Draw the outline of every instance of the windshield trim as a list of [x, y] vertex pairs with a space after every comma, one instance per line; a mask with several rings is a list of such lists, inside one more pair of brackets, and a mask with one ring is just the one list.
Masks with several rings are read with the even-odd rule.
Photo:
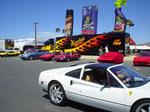
[[[119, 84], [125, 85], [123, 87], [129, 88], [133, 88], [142, 86], [149, 82], [149, 81], [146, 76], [145, 76], [142, 74], [141, 74], [138, 72], [128, 67], [120, 65], [121, 66], [116, 66], [109, 68], [109, 71], [112, 75], [113, 73], [113, 76], [121, 83]], [[118, 73], [116, 74], [117, 71], [122, 69], [119, 68], [121, 68], [123, 67], [123, 69], [128, 73], [124, 75], [124, 78], [120, 78], [122, 77], [118, 78], [118, 75], [117, 77]], [[134, 83], [132, 83], [133, 80]], [[138, 80], [141, 79], [143, 80]], [[122, 72], [121, 73], [122, 75]], [[126, 76], [127, 75], [129, 76]], [[128, 79], [130, 80], [127, 80]], [[143, 83], [140, 83], [141, 82]]]
[[118, 65], [114, 65], [107, 68], [107, 71], [119, 82], [122, 86], [122, 87], [127, 89], [128, 88], [122, 81], [117, 78], [117, 77], [110, 69], [115, 67], [122, 66], [124, 65], [122, 64], [116, 64]]

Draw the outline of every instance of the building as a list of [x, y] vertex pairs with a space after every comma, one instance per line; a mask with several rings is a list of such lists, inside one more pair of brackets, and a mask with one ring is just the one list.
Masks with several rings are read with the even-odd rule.
[[[35, 46], [35, 39], [33, 38], [28, 38], [26, 39], [20, 39], [14, 40], [14, 47], [17, 48], [18, 48], [22, 51], [24, 51]], [[47, 39], [48, 38], [37, 38], [37, 46], [42, 46], [43, 44]]]

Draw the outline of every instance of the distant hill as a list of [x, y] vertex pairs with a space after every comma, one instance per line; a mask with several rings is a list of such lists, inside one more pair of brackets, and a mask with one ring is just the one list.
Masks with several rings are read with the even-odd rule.
[[150, 42], [148, 42], [141, 44], [136, 44], [139, 45], [146, 45], [150, 46]]
[[144, 44], [150, 46], [150, 42], [147, 42]]

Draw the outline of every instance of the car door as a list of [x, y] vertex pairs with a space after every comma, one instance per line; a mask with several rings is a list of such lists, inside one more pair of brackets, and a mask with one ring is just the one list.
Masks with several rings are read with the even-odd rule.
[[75, 53], [73, 53], [73, 57], [74, 59], [78, 59], [78, 55]]
[[[73, 99], [75, 101], [89, 105], [100, 108], [105, 109], [111, 111], [118, 111], [123, 112], [125, 108], [124, 103], [125, 105], [125, 91], [123, 87], [119, 86], [115, 87], [111, 87], [103, 83], [99, 84], [95, 82], [86, 81], [81, 77], [81, 79], [80, 80], [75, 78], [70, 79], [70, 83], [68, 89], [69, 93], [71, 93], [71, 99]], [[80, 75], [84, 77], [84, 71], [85, 73], [84, 69], [81, 73], [82, 74]]]
[[38, 57], [40, 56], [45, 53], [41, 50], [40, 49], [37, 53], [36, 51], [36, 58], [40, 58]]

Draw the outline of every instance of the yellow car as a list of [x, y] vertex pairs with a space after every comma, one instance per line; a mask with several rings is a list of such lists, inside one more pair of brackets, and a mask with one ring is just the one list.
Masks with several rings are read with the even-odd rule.
[[6, 55], [7, 56], [17, 56], [21, 54], [20, 50], [17, 48], [10, 48], [6, 50], [5, 49]]
[[18, 51], [7, 51], [6, 54], [6, 56], [16, 56], [20, 55], [20, 52]]
[[0, 57], [2, 57], [6, 56], [7, 53], [4, 51], [0, 51]]

